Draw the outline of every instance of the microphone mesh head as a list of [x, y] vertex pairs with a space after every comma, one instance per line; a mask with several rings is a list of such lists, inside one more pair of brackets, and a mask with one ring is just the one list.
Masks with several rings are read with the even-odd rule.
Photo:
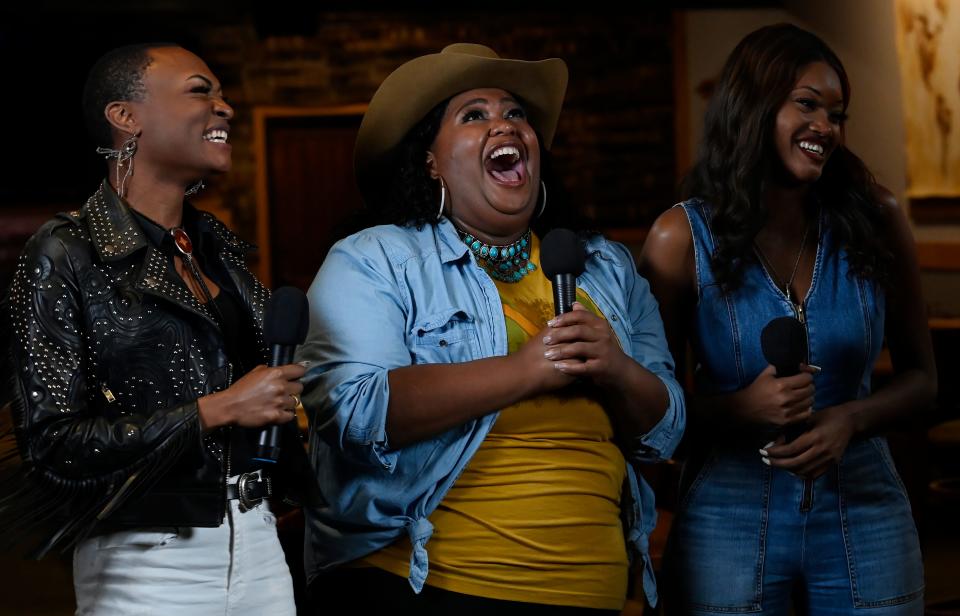
[[264, 337], [267, 345], [295, 346], [301, 344], [305, 340], [309, 324], [309, 312], [308, 301], [305, 294], [297, 288], [287, 286], [279, 288], [273, 293], [265, 310], [264, 323]]
[[763, 354], [767, 362], [776, 367], [778, 376], [790, 376], [798, 373], [800, 363], [807, 360], [807, 341], [805, 328], [801, 322], [793, 317], [786, 316], [771, 320], [764, 328], [761, 333], [761, 346]]
[[547, 278], [552, 278], [559, 274], [571, 274], [578, 276], [583, 273], [585, 266], [585, 256], [583, 246], [575, 233], [567, 229], [559, 228], [550, 231], [542, 240], [540, 250], [540, 259], [542, 271]]

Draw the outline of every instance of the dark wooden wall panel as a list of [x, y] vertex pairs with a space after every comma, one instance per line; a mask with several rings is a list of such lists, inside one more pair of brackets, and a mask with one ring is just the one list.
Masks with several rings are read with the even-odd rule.
[[[458, 41], [485, 43], [505, 56], [532, 59], [559, 56], [570, 66], [570, 85], [554, 148], [556, 168], [572, 203], [596, 227], [609, 230], [644, 227], [674, 201], [675, 170], [673, 78], [674, 22], [668, 10], [634, 10], [624, 15], [584, 9], [571, 11], [518, 9], [483, 11], [422, 9], [403, 11], [368, 8], [355, 10], [323, 10], [311, 7], [229, 6], [169, 0], [135, 6], [62, 4], [55, 19], [42, 15], [6, 16], [0, 24], [0, 67], [19, 74], [68, 76], [44, 112], [46, 97], [34, 98], [35, 116], [57, 118], [57, 145], [51, 149], [49, 138], [17, 138], [18, 160], [35, 173], [11, 171], [11, 178], [42, 176], [0, 194], [0, 211], [13, 203], [70, 203], [57, 209], [74, 209], [97, 185], [101, 161], [84, 140], [78, 101], [83, 78], [94, 58], [115, 45], [148, 40], [180, 41], [203, 57], [219, 77], [236, 113], [230, 138], [235, 162], [230, 175], [210, 180], [204, 197], [214, 209], [227, 212], [243, 238], [257, 240], [257, 166], [253, 122], [254, 110], [263, 106], [331, 107], [366, 103], [387, 74], [405, 61]], [[288, 161], [289, 173], [284, 179], [285, 200], [297, 203], [294, 216], [302, 218], [317, 195], [324, 197], [321, 208], [344, 215], [357, 203], [355, 191], [335, 192], [321, 174], [298, 171], [297, 161]], [[325, 234], [303, 241], [312, 223], [297, 225], [288, 239], [285, 214], [271, 233], [271, 249], [296, 252], [301, 244], [325, 248]], [[9, 117], [19, 117], [23, 109], [17, 97], [10, 97]], [[348, 148], [336, 150], [345, 165], [352, 159]], [[17, 34], [37, 31], [49, 34], [41, 38]], [[294, 253], [283, 253], [282, 260], [293, 260]], [[83, 167], [92, 171], [66, 173]], [[284, 171], [273, 162], [275, 173]]]
[[309, 285], [333, 242], [339, 227], [349, 215], [360, 207], [360, 199], [354, 188], [352, 153], [360, 118], [356, 116], [330, 116], [326, 117], [294, 117], [270, 119], [266, 122], [271, 266], [272, 286], [292, 285], [305, 290]]

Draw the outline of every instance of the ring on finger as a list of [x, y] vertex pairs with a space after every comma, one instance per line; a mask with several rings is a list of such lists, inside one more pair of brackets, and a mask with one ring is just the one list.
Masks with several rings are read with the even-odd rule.
[[294, 405], [293, 410], [302, 406], [302, 403], [300, 397], [296, 394], [291, 393], [290, 396], [294, 401]]

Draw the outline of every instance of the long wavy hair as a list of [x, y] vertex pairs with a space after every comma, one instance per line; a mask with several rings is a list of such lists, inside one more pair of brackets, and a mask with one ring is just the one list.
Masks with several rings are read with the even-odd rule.
[[[779, 172], [782, 163], [774, 144], [776, 116], [792, 90], [802, 69], [813, 62], [824, 62], [834, 70], [840, 79], [845, 113], [850, 99], [850, 85], [845, 69], [836, 54], [817, 36], [790, 24], [778, 24], [759, 29], [746, 36], [729, 56], [706, 112], [703, 137], [696, 162], [684, 182], [683, 191], [686, 196], [704, 198], [712, 207], [711, 226], [717, 243], [710, 265], [719, 284], [726, 289], [735, 290], [742, 282], [744, 266], [755, 260], [751, 245], [768, 216], [761, 199], [764, 183]], [[820, 178], [812, 186], [812, 202], [819, 203], [833, 239], [832, 249], [845, 250], [853, 274], [885, 284], [893, 257], [886, 247], [886, 223], [878, 201], [876, 181], [864, 163], [843, 144], [837, 146], [825, 165]]]
[[[377, 164], [371, 176], [381, 179], [377, 186], [372, 186], [359, 217], [350, 222], [348, 232], [379, 224], [393, 224], [421, 228], [425, 225], [437, 224], [437, 214], [440, 198], [440, 183], [430, 177], [426, 163], [427, 155], [438, 133], [450, 98], [438, 104], [419, 121], [396, 147]], [[542, 147], [542, 138], [537, 133], [540, 144], [541, 178], [548, 188], [548, 200], [543, 214], [531, 220], [531, 228], [541, 237], [554, 227], [583, 228], [580, 219], [568, 206], [566, 192], [554, 171], [550, 154]]]

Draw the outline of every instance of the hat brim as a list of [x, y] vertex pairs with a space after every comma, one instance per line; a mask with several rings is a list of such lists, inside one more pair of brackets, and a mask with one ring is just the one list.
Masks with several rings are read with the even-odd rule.
[[538, 133], [545, 149], [550, 149], [555, 133], [569, 76], [565, 62], [557, 57], [534, 62], [446, 51], [420, 57], [403, 64], [386, 78], [374, 95], [362, 120], [355, 145], [354, 160], [357, 182], [365, 196], [370, 182], [376, 182], [375, 171], [378, 161], [400, 143], [411, 128], [439, 103], [464, 91], [479, 88], [498, 88], [508, 91], [522, 99], [530, 123]]

